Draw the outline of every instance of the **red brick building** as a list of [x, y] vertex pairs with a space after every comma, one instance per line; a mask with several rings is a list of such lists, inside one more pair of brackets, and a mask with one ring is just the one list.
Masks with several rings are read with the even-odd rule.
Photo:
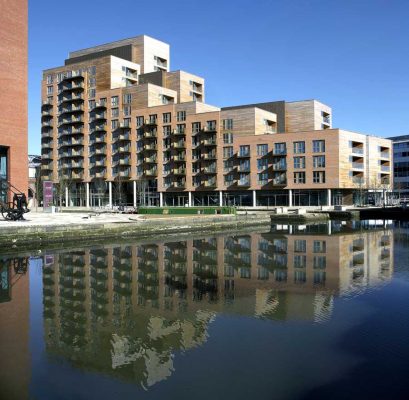
[[15, 186], [26, 193], [28, 188], [28, 170], [27, 97], [28, 42], [28, 7], [27, 0], [0, 0], [0, 80], [1, 84], [0, 97], [0, 178], [9, 180]]

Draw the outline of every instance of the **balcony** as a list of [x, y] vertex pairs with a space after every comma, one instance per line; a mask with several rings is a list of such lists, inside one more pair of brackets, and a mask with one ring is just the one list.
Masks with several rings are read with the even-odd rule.
[[157, 119], [155, 118], [151, 118], [149, 119], [145, 119], [144, 124], [144, 125], [149, 126], [156, 126], [157, 124]]
[[242, 187], [247, 187], [251, 186], [251, 182], [250, 178], [248, 179], [239, 179], [237, 182], [237, 186]]
[[175, 155], [172, 157], [172, 161], [177, 162], [185, 162], [186, 160], [186, 155], [184, 154], [177, 154], [179, 155]]
[[126, 169], [124, 170], [120, 170], [113, 174], [120, 177], [130, 177], [131, 173], [130, 169]]
[[75, 150], [71, 151], [60, 152], [59, 155], [60, 158], [70, 158], [79, 157], [83, 157], [83, 151], [73, 151]]
[[352, 182], [355, 184], [359, 185], [363, 185], [365, 182], [363, 174], [355, 176], [352, 177]]
[[90, 132], [91, 134], [97, 132], [106, 132], [107, 128], [106, 124], [97, 124], [90, 127]]
[[176, 142], [172, 143], [172, 148], [177, 149], [184, 149], [186, 147], [186, 143], [183, 141], [179, 141], [181, 142]]
[[175, 129], [171, 132], [175, 135], [185, 135], [185, 129]]
[[206, 133], [209, 132], [216, 132], [217, 130], [216, 124], [208, 124], [204, 127], [203, 128], [202, 132]]
[[202, 155], [203, 159], [206, 160], [216, 160], [217, 158], [217, 157], [216, 153], [206, 153]]
[[80, 70], [76, 70], [78, 71], [70, 71], [66, 72], [63, 78], [62, 77], [62, 81], [69, 81], [79, 79], [84, 79], [84, 72]]
[[113, 164], [114, 166], [123, 165], [130, 165], [131, 163], [131, 158], [129, 157], [124, 157], [126, 158], [121, 158], [115, 159]]
[[101, 143], [105, 143], [106, 141], [106, 136], [105, 134], [99, 135], [95, 135], [94, 133], [90, 139], [90, 144]]
[[250, 165], [244, 164], [246, 165], [239, 165], [238, 167], [238, 171], [241, 172], [249, 173], [250, 171]]
[[114, 135], [113, 138], [113, 142], [127, 141], [131, 141], [131, 134], [128, 132], [124, 132], [120, 131]]
[[52, 160], [53, 158], [53, 153], [52, 151], [48, 151], [46, 152], [42, 152], [42, 160]]
[[145, 169], [144, 171], [144, 175], [147, 176], [157, 176], [157, 169], [155, 168], [151, 168], [153, 169]]
[[64, 125], [75, 124], [81, 123], [82, 124], [84, 122], [82, 116], [80, 117], [63, 118], [59, 118], [58, 125], [59, 127]]
[[282, 171], [287, 170], [287, 166], [286, 163], [276, 163], [272, 165], [272, 169], [276, 171], [280, 171], [280, 170]]
[[352, 162], [352, 168], [355, 169], [363, 170], [364, 168], [364, 163], [356, 162]]
[[52, 149], [54, 145], [54, 141], [47, 138], [49, 140], [42, 140], [41, 147], [43, 149]]
[[41, 170], [48, 171], [52, 171], [53, 169], [53, 162], [51, 161], [52, 162], [42, 163], [41, 168]]
[[59, 148], [74, 146], [83, 146], [84, 144], [83, 140], [81, 139], [76, 139], [78, 140], [72, 139], [70, 140], [61, 141], [59, 144]]
[[53, 126], [53, 119], [51, 118], [52, 119], [48, 119], [44, 121], [42, 121], [42, 125], [41, 123], [42, 128], [49, 127], [47, 128], [52, 128]]
[[390, 173], [390, 166], [388, 165], [381, 165], [380, 169], [381, 169], [382, 172], [385, 172]]
[[172, 170], [172, 174], [175, 175], [185, 175], [186, 173], [186, 168], [175, 168], [173, 169]]
[[82, 179], [84, 178], [84, 174], [82, 172], [78, 173], [76, 173], [69, 171], [71, 172], [63, 173], [60, 176], [60, 178], [67, 179]]
[[287, 154], [286, 148], [275, 148], [272, 150], [272, 154], [276, 156], [286, 156]]
[[184, 180], [182, 181], [178, 181], [173, 183], [173, 186], [176, 188], [185, 188], [186, 186], [186, 181]]
[[77, 95], [71, 94], [73, 95], [60, 96], [60, 97], [58, 101], [58, 105], [61, 105], [65, 103], [69, 103], [79, 101], [83, 101], [83, 95], [81, 94], [75, 94]]
[[380, 154], [380, 158], [387, 159], [389, 160], [390, 156], [389, 151], [381, 151]]
[[206, 146], [216, 146], [217, 144], [217, 143], [216, 139], [206, 139], [201, 141], [201, 145]]
[[98, 109], [106, 109], [106, 102], [104, 101], [105, 102], [99, 101], [101, 102], [95, 102], [94, 106], [92, 107], [90, 111], [93, 112]]
[[90, 167], [93, 168], [105, 167], [106, 163], [105, 159], [97, 159], [99, 160], [95, 160], [90, 163]]
[[89, 121], [90, 123], [95, 122], [101, 120], [106, 120], [106, 113], [104, 112], [102, 113], [95, 113], [90, 116]]
[[59, 106], [59, 111], [58, 109], [60, 115], [72, 113], [83, 112], [83, 106], [81, 105], [76, 106], [74, 105], [70, 105], [72, 106], [60, 107]]
[[66, 169], [83, 169], [84, 167], [82, 160], [81, 162], [75, 162], [65, 163], [61, 164], [61, 168]]
[[43, 117], [52, 117], [53, 115], [53, 111], [52, 107], [46, 107], [48, 108], [44, 108], [41, 113]]
[[107, 175], [106, 171], [94, 171], [96, 172], [92, 172], [91, 174], [93, 178], [104, 179], [106, 179]]
[[104, 146], [102, 147], [91, 147], [90, 150], [90, 154], [97, 155], [106, 155], [106, 147]]
[[250, 158], [250, 153], [249, 151], [247, 152], [239, 152], [237, 155], [238, 158]]
[[157, 151], [157, 144], [155, 143], [151, 143], [153, 144], [146, 144], [143, 146], [143, 150], [146, 151]]
[[129, 145], [125, 146], [117, 146], [117, 147], [113, 149], [113, 153], [131, 153], [131, 146]]
[[285, 186], [287, 185], [287, 181], [286, 177], [281, 177], [279, 178], [273, 178], [272, 181], [272, 185], [275, 186]]
[[364, 148], [362, 143], [362, 146], [358, 146], [354, 145], [352, 146], [351, 151], [353, 154], [357, 154], [362, 155], [364, 154]]
[[157, 131], [155, 130], [148, 130], [143, 133], [143, 137], [147, 139], [153, 138], [157, 138]]
[[203, 184], [206, 187], [216, 187], [217, 185], [217, 184], [216, 180], [205, 180]]
[[217, 174], [217, 168], [213, 166], [207, 166], [202, 169], [203, 174], [204, 173], [209, 174]]

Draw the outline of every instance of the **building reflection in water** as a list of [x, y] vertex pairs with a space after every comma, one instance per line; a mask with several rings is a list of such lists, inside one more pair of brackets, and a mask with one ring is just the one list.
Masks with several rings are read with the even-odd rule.
[[182, 241], [169, 241], [128, 245], [110, 245], [97, 248], [51, 254], [45, 257], [43, 272], [43, 294], [45, 337], [47, 352], [57, 360], [61, 357], [70, 361], [75, 367], [107, 374], [137, 383], [146, 388], [169, 377], [173, 371], [173, 357], [176, 352], [183, 352], [204, 344], [208, 337], [209, 325], [218, 312], [278, 320], [303, 319], [319, 322], [331, 317], [334, 296], [354, 295], [389, 281], [393, 271], [393, 241], [392, 230], [384, 226], [332, 222], [328, 224], [297, 226], [276, 225], [267, 233], [248, 233], [189, 239]]

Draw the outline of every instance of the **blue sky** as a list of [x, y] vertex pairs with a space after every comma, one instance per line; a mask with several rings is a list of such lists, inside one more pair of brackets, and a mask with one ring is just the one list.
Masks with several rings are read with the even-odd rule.
[[350, 130], [383, 136], [390, 136], [409, 133], [409, 1], [403, 0], [208, 0], [204, 1], [188, 0], [151, 1], [127, 0], [71, 0], [67, 2], [51, 0], [30, 0], [29, 5], [29, 153], [40, 153], [40, 84], [42, 70], [61, 65], [70, 51], [146, 33], [171, 45], [171, 69], [181, 69], [203, 76], [206, 80], [206, 102], [218, 106], [224, 106], [278, 100], [288, 101], [315, 98], [333, 107], [333, 126]]

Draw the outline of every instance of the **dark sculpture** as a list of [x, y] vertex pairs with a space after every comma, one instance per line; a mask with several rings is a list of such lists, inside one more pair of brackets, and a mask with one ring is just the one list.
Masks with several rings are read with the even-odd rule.
[[[0, 181], [0, 211], [4, 219], [10, 221], [24, 220], [24, 214], [30, 211], [28, 208], [27, 198], [26, 195], [16, 188], [9, 182], [4, 179]], [[13, 193], [12, 202], [2, 201], [1, 199], [7, 199], [9, 194], [9, 193]]]

